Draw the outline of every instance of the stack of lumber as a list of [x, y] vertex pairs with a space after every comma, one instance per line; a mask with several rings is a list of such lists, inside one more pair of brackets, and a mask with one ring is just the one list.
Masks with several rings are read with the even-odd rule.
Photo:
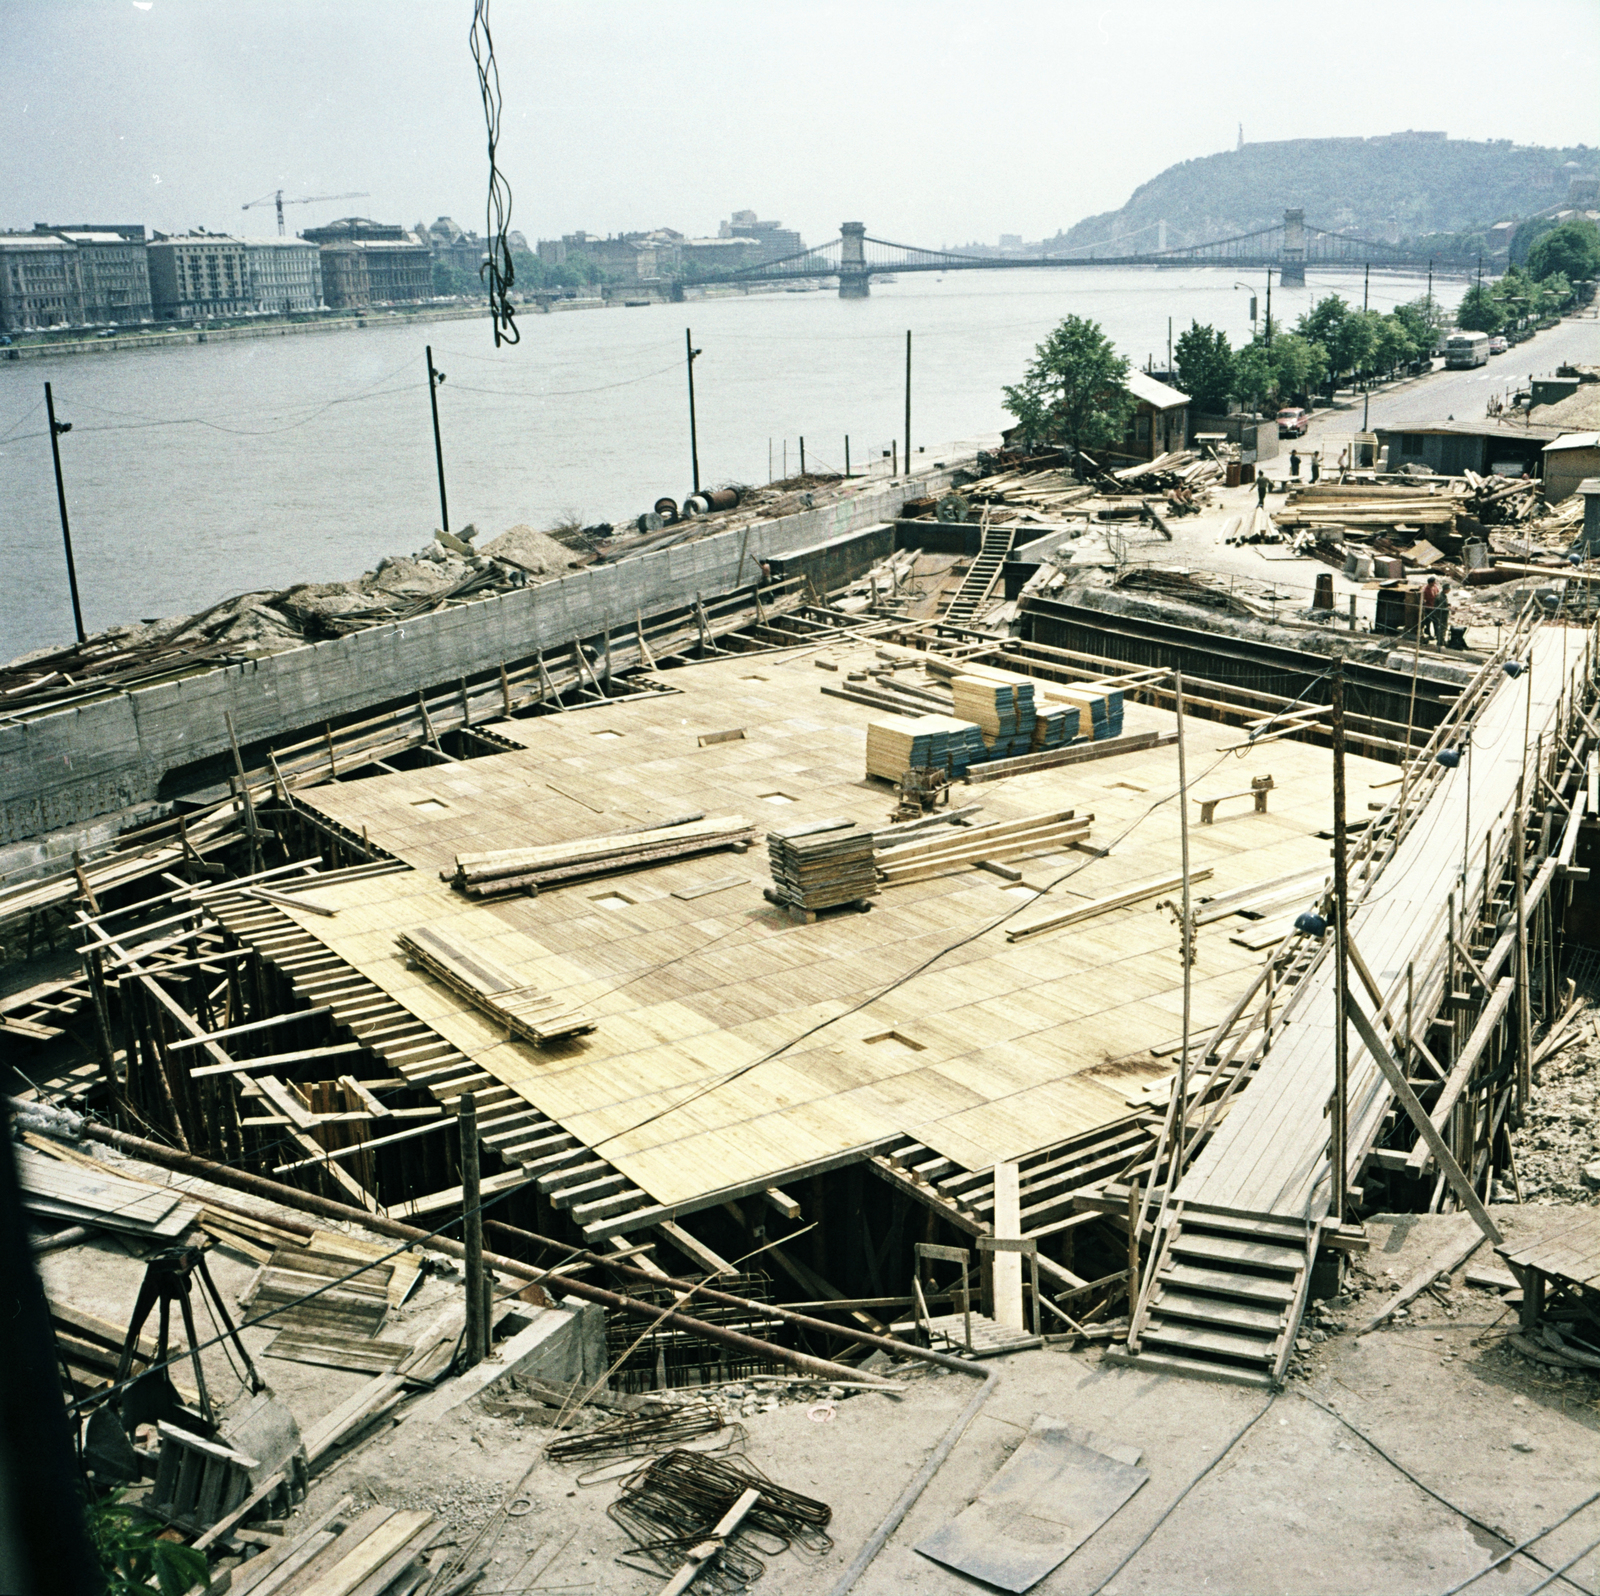
[[413, 960], [497, 1024], [505, 1027], [510, 1037], [520, 1037], [537, 1045], [594, 1031], [598, 1021], [580, 1006], [537, 990], [469, 944], [430, 927], [420, 927], [396, 937], [397, 944]]
[[897, 782], [908, 771], [947, 771], [971, 763], [970, 732], [977, 732], [971, 721], [957, 720], [954, 715], [881, 715], [867, 722], [867, 776], [877, 776], [888, 782]]
[[852, 822], [827, 821], [767, 834], [774, 891], [781, 901], [801, 910], [816, 911], [862, 900], [878, 895], [873, 833], [855, 829]]
[[1001, 682], [985, 676], [963, 674], [953, 678], [951, 685], [955, 712], [958, 718], [975, 724], [982, 730], [985, 745], [992, 758], [1008, 758], [1027, 751], [1033, 743], [1035, 711], [1033, 681], [1027, 677]]
[[281, 1331], [327, 1331], [338, 1337], [372, 1339], [382, 1327], [389, 1311], [388, 1292], [392, 1270], [389, 1264], [378, 1265], [352, 1277], [349, 1271], [360, 1266], [346, 1260], [325, 1257], [302, 1248], [277, 1252], [258, 1270], [239, 1299], [242, 1306], [259, 1315], [269, 1310], [278, 1310], [267, 1323]]
[[1036, 713], [1031, 746], [1034, 751], [1065, 746], [1077, 737], [1082, 712], [1075, 706], [1048, 704]]
[[332, 1513], [323, 1516], [302, 1534], [273, 1539], [269, 1547], [232, 1572], [226, 1587], [233, 1596], [250, 1596], [251, 1591], [286, 1596], [314, 1593], [318, 1596], [382, 1596], [391, 1591], [413, 1592], [426, 1582], [428, 1570], [422, 1560], [435, 1533], [435, 1516], [426, 1510], [374, 1507], [356, 1516], [351, 1513], [353, 1498], [347, 1495]]
[[150, 1238], [177, 1240], [200, 1216], [200, 1205], [184, 1201], [181, 1192], [118, 1176], [96, 1161], [79, 1155], [68, 1160], [64, 1152], [47, 1157], [30, 1145], [13, 1148], [26, 1210], [39, 1217]]
[[1109, 474], [1119, 483], [1139, 490], [1200, 487], [1223, 479], [1224, 471], [1214, 460], [1206, 458], [1194, 451], [1184, 450], [1165, 453], [1151, 460], [1115, 470]]
[[615, 871], [631, 869], [728, 846], [746, 847], [754, 840], [755, 830], [742, 815], [726, 815], [642, 830], [578, 839], [568, 842], [474, 854], [458, 854], [451, 884], [469, 896], [482, 897], [515, 890], [528, 891]]
[[876, 856], [878, 875], [886, 885], [903, 884], [954, 870], [967, 869], [980, 863], [1055, 851], [1088, 840], [1094, 816], [1077, 817], [1071, 809], [1010, 821], [944, 830], [930, 837], [879, 850]]
[[1273, 513], [1273, 521], [1281, 528], [1344, 528], [1369, 534], [1391, 530], [1397, 526], [1451, 530], [1463, 502], [1455, 493], [1428, 488], [1354, 483], [1318, 483], [1292, 493], [1284, 508]]
[[1075, 683], [1052, 686], [1052, 697], [1077, 705], [1080, 712], [1080, 725], [1087, 723], [1091, 739], [1096, 741], [1121, 735], [1123, 731], [1124, 709], [1124, 694], [1120, 688]]

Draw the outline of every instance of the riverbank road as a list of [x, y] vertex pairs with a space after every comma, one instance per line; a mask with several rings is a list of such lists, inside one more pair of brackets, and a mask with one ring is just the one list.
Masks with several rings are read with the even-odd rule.
[[[1423, 426], [1451, 419], [1463, 421], [1484, 419], [1491, 396], [1507, 401], [1513, 391], [1526, 387], [1533, 376], [1553, 375], [1563, 364], [1600, 365], [1600, 317], [1593, 306], [1582, 315], [1566, 319], [1490, 360], [1487, 366], [1464, 370], [1447, 370], [1438, 362], [1433, 372], [1374, 391], [1366, 408], [1368, 430]], [[1275, 479], [1288, 476], [1288, 449], [1296, 446], [1303, 457], [1318, 451], [1325, 471], [1335, 470], [1340, 455], [1361, 428], [1364, 402], [1360, 396], [1342, 396], [1336, 408], [1316, 411], [1306, 438], [1281, 442], [1279, 456], [1267, 464], [1267, 473]], [[1309, 476], [1309, 467], [1303, 467], [1302, 480]]]

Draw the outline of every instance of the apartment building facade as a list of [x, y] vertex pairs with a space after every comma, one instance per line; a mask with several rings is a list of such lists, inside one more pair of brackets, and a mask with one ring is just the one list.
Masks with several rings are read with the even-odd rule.
[[248, 250], [244, 241], [225, 235], [205, 233], [166, 236], [157, 234], [147, 247], [149, 277], [154, 314], [157, 320], [180, 320], [247, 315], [255, 309], [251, 294]]
[[249, 295], [254, 311], [269, 314], [289, 314], [313, 311], [324, 308], [321, 253], [317, 245], [298, 238], [270, 238], [245, 241]]

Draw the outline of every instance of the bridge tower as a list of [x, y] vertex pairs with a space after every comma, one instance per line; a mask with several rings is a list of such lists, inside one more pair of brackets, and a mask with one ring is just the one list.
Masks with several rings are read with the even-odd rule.
[[1280, 286], [1305, 286], [1306, 247], [1303, 209], [1286, 209], [1284, 213], [1284, 238], [1281, 256]]
[[839, 296], [844, 299], [867, 298], [870, 290], [870, 277], [866, 266], [864, 245], [865, 225], [859, 222], [843, 222], [841, 226], [841, 259], [839, 275]]

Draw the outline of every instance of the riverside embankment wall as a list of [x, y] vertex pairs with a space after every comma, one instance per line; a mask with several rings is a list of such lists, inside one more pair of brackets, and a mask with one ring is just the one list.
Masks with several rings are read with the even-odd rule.
[[637, 617], [752, 585], [760, 560], [812, 547], [897, 517], [906, 499], [946, 491], [963, 462], [874, 486], [806, 511], [610, 564], [590, 567], [541, 585], [96, 701], [0, 726], [0, 842], [15, 842], [155, 800], [167, 772], [227, 752], [229, 713], [241, 745], [275, 739], [512, 661], [612, 630], [631, 629]]

